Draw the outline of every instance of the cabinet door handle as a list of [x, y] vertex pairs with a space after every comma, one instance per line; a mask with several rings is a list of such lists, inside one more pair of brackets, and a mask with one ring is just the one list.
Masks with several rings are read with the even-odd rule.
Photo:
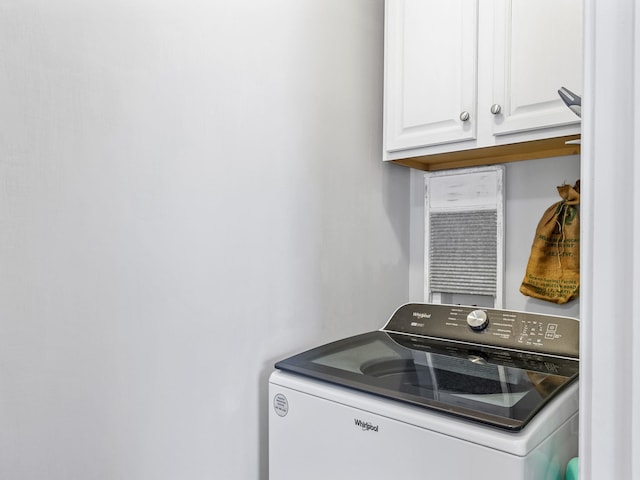
[[497, 104], [493, 104], [490, 109], [492, 114], [494, 115], [498, 115], [501, 111], [501, 105]]
[[462, 112], [461, 112], [459, 117], [461, 121], [465, 122], [469, 120], [470, 118], [470, 114], [468, 111], [464, 111]]

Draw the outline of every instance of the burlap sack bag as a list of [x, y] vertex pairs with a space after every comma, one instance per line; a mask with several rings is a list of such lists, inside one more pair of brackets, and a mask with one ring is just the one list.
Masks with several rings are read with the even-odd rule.
[[558, 192], [562, 200], [547, 209], [538, 224], [525, 275], [519, 291], [525, 295], [559, 304], [563, 304], [578, 297], [579, 291], [579, 247], [580, 225], [579, 218], [580, 188], [579, 180], [575, 186], [565, 185], [557, 187]]

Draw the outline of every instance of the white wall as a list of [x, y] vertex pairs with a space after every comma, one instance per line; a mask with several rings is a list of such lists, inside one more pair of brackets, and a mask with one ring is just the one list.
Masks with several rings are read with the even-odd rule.
[[381, 326], [395, 307], [408, 298], [409, 216], [409, 170], [380, 162], [383, 0], [272, 0], [215, 1], [193, 0], [0, 0], [0, 479], [266, 479], [266, 380], [276, 359], [318, 343]]
[[[560, 200], [556, 187], [565, 183], [573, 185], [580, 177], [580, 156], [568, 156], [509, 163], [505, 165], [505, 237], [504, 308], [516, 310], [579, 317], [579, 301], [575, 300], [563, 305], [559, 305], [525, 296], [518, 291], [524, 277], [537, 225], [542, 215], [548, 207]], [[424, 176], [423, 172], [413, 171], [411, 181], [411, 255], [410, 296], [413, 301], [423, 301], [424, 219]]]
[[580, 156], [568, 156], [517, 162], [507, 165], [505, 185], [506, 190], [505, 227], [506, 240], [505, 265], [505, 308], [518, 310], [579, 317], [579, 300], [577, 299], [562, 305], [528, 297], [520, 293], [519, 289], [525, 274], [537, 225], [546, 209], [561, 200], [556, 187], [565, 183], [573, 185], [580, 177]]
[[584, 294], [580, 302], [583, 315], [581, 333], [580, 422], [580, 479], [587, 480], [640, 478], [640, 416], [637, 411], [640, 400], [640, 331], [637, 324], [640, 316], [640, 147], [638, 132], [640, 121], [640, 13], [637, 0], [585, 0], [585, 88], [583, 116], [583, 167], [585, 192], [582, 255]]

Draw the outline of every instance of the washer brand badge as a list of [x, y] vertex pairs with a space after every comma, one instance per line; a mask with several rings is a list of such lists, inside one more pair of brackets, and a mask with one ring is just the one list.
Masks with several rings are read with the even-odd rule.
[[[420, 319], [428, 319], [431, 317], [431, 313], [415, 312], [413, 312], [413, 317]], [[424, 327], [425, 323], [419, 322], [414, 321], [409, 324], [413, 327]]]
[[364, 431], [369, 431], [378, 432], [379, 430], [379, 426], [377, 425], [373, 425], [372, 423], [363, 421], [364, 420], [358, 419], [356, 418], [355, 420], [354, 418], [355, 426], [360, 428]]

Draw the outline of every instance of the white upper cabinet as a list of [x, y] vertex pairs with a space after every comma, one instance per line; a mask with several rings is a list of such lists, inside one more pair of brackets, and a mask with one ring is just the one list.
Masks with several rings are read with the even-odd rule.
[[386, 76], [385, 81], [386, 105], [386, 145], [389, 152], [421, 146], [474, 139], [476, 134], [474, 121], [463, 121], [459, 118], [465, 111], [470, 119], [476, 116], [477, 0], [387, 0], [386, 13]]
[[562, 86], [582, 95], [582, 0], [386, 0], [385, 51], [384, 160], [393, 160], [483, 148], [580, 134], [580, 119], [566, 107], [556, 92]]
[[492, 131], [496, 135], [579, 123], [579, 118], [566, 107], [557, 94], [559, 87], [564, 86], [578, 94], [582, 95], [582, 0], [494, 0], [494, 7], [493, 101], [502, 107], [504, 114], [495, 118]]

